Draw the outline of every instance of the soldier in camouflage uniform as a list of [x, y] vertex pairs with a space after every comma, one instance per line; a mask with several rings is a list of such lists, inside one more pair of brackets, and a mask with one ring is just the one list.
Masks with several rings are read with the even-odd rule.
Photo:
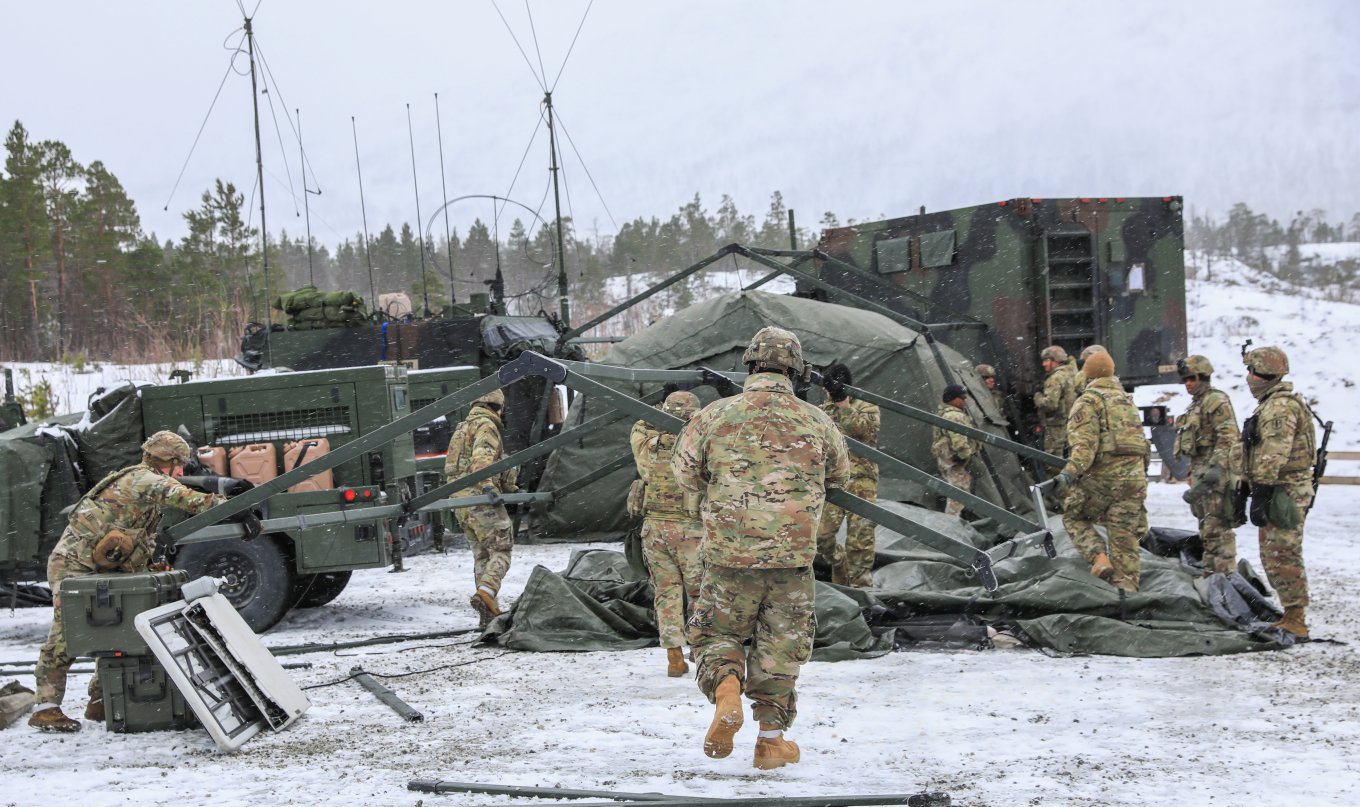
[[[875, 547], [875, 525], [861, 516], [849, 514], [832, 504], [825, 504], [817, 534], [817, 554], [831, 569], [831, 582], [858, 587], [873, 587], [872, 571]], [[878, 406], [848, 396], [845, 387], [853, 384], [851, 372], [844, 364], [836, 363], [824, 369], [822, 383], [829, 399], [820, 407], [843, 434], [876, 448], [880, 423], [880, 411]], [[870, 460], [851, 455], [851, 477], [844, 489], [868, 502], [877, 500], [878, 466]], [[848, 520], [846, 542], [843, 547], [836, 542], [837, 533], [843, 520]]]
[[[42, 646], [35, 671], [38, 707], [28, 724], [43, 730], [66, 732], [79, 731], [80, 723], [65, 716], [60, 707], [65, 693], [67, 674], [74, 659], [67, 654], [61, 607], [61, 584], [64, 579], [104, 573], [136, 573], [146, 571], [155, 551], [155, 527], [164, 506], [196, 514], [224, 501], [224, 497], [192, 490], [176, 480], [190, 456], [189, 444], [173, 432], [159, 431], [142, 444], [142, 462], [107, 475], [76, 504], [69, 517], [68, 524], [49, 557], [47, 575], [53, 598], [53, 623], [47, 642]], [[96, 674], [88, 686], [90, 700], [85, 713], [87, 719], [104, 720], [102, 691]]]
[[977, 364], [975, 370], [989, 391], [999, 414], [1006, 418], [1005, 395], [1004, 391], [1000, 388], [994, 367], [987, 364]]
[[[683, 645], [688, 644], [686, 602], [691, 610], [697, 605], [703, 568], [699, 555], [704, 529], [698, 513], [701, 497], [677, 484], [670, 462], [677, 435], [653, 428], [643, 419], [634, 425], [630, 441], [636, 466], [643, 488], [641, 508], [643, 517], [642, 548], [654, 593], [654, 605], [661, 646], [667, 650], [667, 674], [671, 677], [682, 677], [688, 670], [683, 653]], [[692, 392], [676, 391], [667, 396], [661, 410], [687, 422], [699, 410], [699, 399]]]
[[[1085, 362], [1092, 354], [1097, 352], [1108, 353], [1108, 351], [1103, 345], [1097, 344], [1093, 344], [1084, 348], [1077, 358], [1077, 365], [1079, 369], [1083, 367]], [[1082, 378], [1077, 381], [1081, 382]]]
[[1041, 351], [1041, 363], [1046, 375], [1042, 390], [1034, 395], [1034, 401], [1043, 428], [1044, 438], [1044, 451], [1062, 457], [1067, 447], [1067, 436], [1066, 432], [1069, 415], [1078, 395], [1080, 385], [1077, 375], [1076, 363], [1060, 346], [1052, 345]]
[[[937, 463], [941, 477], [950, 484], [965, 491], [971, 492], [973, 479], [968, 465], [981, 449], [978, 442], [959, 433], [933, 426], [931, 451]], [[936, 415], [958, 424], [970, 427], [974, 425], [966, 412], [966, 391], [961, 385], [949, 384], [942, 393], [942, 404]], [[956, 516], [962, 512], [964, 504], [949, 498], [945, 510], [946, 514]]]
[[1312, 473], [1316, 449], [1316, 432], [1310, 407], [1282, 377], [1289, 372], [1288, 356], [1278, 347], [1261, 347], [1248, 352], [1243, 359], [1248, 370], [1247, 383], [1258, 404], [1242, 431], [1245, 481], [1250, 487], [1250, 521], [1260, 528], [1260, 556], [1268, 579], [1279, 595], [1285, 617], [1275, 624], [1304, 639], [1310, 634], [1304, 617], [1309, 598], [1302, 548], [1304, 522], [1314, 497]]
[[[497, 597], [502, 581], [510, 566], [513, 541], [511, 520], [504, 504], [497, 503], [460, 508], [456, 512], [456, 518], [468, 541], [474, 557], [475, 590], [470, 601], [482, 627], [501, 613]], [[456, 428], [451, 438], [444, 468], [445, 478], [452, 480], [474, 473], [502, 459], [501, 415], [505, 402], [504, 393], [499, 388], [474, 401], [467, 416]], [[512, 493], [517, 491], [518, 468], [511, 468], [491, 478], [453, 493], [453, 498], [486, 494]]]
[[[1137, 592], [1140, 578], [1139, 541], [1148, 529], [1145, 503], [1147, 488], [1146, 471], [1151, 455], [1137, 408], [1115, 375], [1113, 360], [1108, 353], [1094, 353], [1086, 360], [1082, 373], [1088, 380], [1069, 417], [1067, 428], [1070, 457], [1057, 478], [1059, 492], [1065, 491], [1063, 523], [1076, 548], [1091, 566], [1092, 575], [1108, 581], [1125, 593]], [[1103, 524], [1109, 537], [1108, 553], [1094, 526]]]
[[755, 746], [754, 766], [765, 770], [800, 761], [799, 747], [782, 736], [796, 717], [796, 682], [801, 666], [809, 659], [815, 630], [813, 564], [816, 536], [827, 489], [843, 487], [852, 473], [846, 443], [833, 422], [820, 409], [795, 397], [793, 379], [807, 375], [798, 338], [789, 331], [768, 326], [756, 333], [743, 357], [750, 372], [741, 394], [709, 404], [682, 430], [672, 457], [672, 467], [681, 486], [706, 494], [702, 512], [706, 534], [701, 552], [705, 565], [699, 604], [690, 622], [701, 690], [715, 705], [715, 714], [704, 740], [704, 752], [717, 759], [731, 754], [733, 738], [742, 725], [741, 695], [744, 689], [761, 730]]
[[1204, 574], [1231, 573], [1236, 563], [1235, 534], [1229, 520], [1231, 514], [1229, 508], [1230, 456], [1234, 447], [1240, 443], [1240, 435], [1231, 401], [1227, 394], [1211, 386], [1212, 366], [1205, 356], [1193, 355], [1178, 362], [1178, 371], [1192, 399], [1190, 407], [1175, 420], [1176, 436], [1174, 454], [1189, 459], [1191, 487], [1184, 495], [1198, 521], [1203, 551]]

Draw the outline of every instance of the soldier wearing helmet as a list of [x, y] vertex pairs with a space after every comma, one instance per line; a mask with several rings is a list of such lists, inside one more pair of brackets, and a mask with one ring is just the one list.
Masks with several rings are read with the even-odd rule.
[[[962, 434], [936, 426], [931, 429], [932, 437], [931, 452], [936, 460], [941, 478], [955, 487], [968, 492], [972, 491], [972, 475], [968, 465], [980, 450], [980, 443]], [[975, 425], [967, 411], [967, 390], [958, 384], [948, 384], [942, 392], [942, 405], [936, 413], [941, 418], [960, 425], [971, 427]], [[945, 508], [946, 515], [959, 515], [963, 509], [963, 503], [954, 499], [949, 499]]]
[[1285, 617], [1274, 625], [1305, 639], [1309, 635], [1305, 614], [1309, 599], [1302, 547], [1305, 518], [1314, 498], [1312, 471], [1316, 449], [1316, 433], [1311, 408], [1283, 377], [1290, 370], [1286, 354], [1278, 347], [1260, 347], [1244, 354], [1249, 389], [1259, 403], [1242, 430], [1245, 475], [1251, 498], [1249, 516], [1252, 524], [1260, 527], [1260, 556], [1269, 581], [1279, 595]]
[[1043, 387], [1033, 398], [1043, 430], [1043, 447], [1046, 452], [1060, 456], [1065, 455], [1067, 443], [1067, 418], [1082, 386], [1078, 383], [1076, 363], [1061, 346], [1051, 345], [1042, 350], [1040, 356], [1045, 376]]
[[[469, 601], [483, 627], [500, 612], [497, 597], [502, 581], [510, 566], [513, 541], [513, 526], [504, 503], [492, 503], [456, 509], [456, 518], [468, 541], [474, 557], [475, 590]], [[467, 417], [453, 430], [443, 471], [447, 479], [454, 480], [477, 472], [503, 458], [501, 430], [505, 397], [502, 390], [496, 389], [474, 400]], [[516, 492], [518, 468], [510, 468], [491, 478], [453, 493], [452, 498]]]
[[1176, 436], [1174, 453], [1190, 461], [1190, 490], [1183, 495], [1198, 521], [1203, 551], [1204, 574], [1231, 573], [1236, 567], [1236, 547], [1231, 515], [1229, 489], [1233, 474], [1232, 451], [1240, 442], [1240, 434], [1231, 401], [1225, 392], [1214, 388], [1211, 383], [1213, 368], [1206, 356], [1192, 355], [1178, 361], [1177, 371], [1192, 399], [1189, 409], [1175, 420]]
[[[830, 567], [832, 583], [861, 587], [873, 587], [872, 570], [875, 546], [873, 523], [863, 517], [848, 513], [835, 505], [827, 504], [824, 508], [817, 535], [817, 552], [822, 561]], [[876, 448], [881, 416], [878, 406], [849, 396], [846, 387], [853, 385], [853, 378], [848, 366], [835, 362], [822, 372], [822, 386], [828, 398], [820, 407], [844, 435]], [[877, 497], [878, 468], [876, 463], [862, 457], [851, 456], [852, 473], [844, 489], [863, 499], [874, 502]], [[842, 520], [848, 521], [846, 541], [843, 547], [835, 541]]]
[[999, 384], [994, 367], [987, 364], [977, 364], [975, 370], [989, 391], [999, 414], [1006, 417], [1005, 400], [1005, 395]]
[[1103, 345], [1097, 344], [1092, 344], [1082, 350], [1077, 360], [1078, 367], [1080, 368], [1092, 354], [1097, 352], [1108, 353], [1107, 349]]
[[[688, 671], [682, 647], [688, 643], [686, 601], [691, 612], [698, 603], [703, 570], [699, 549], [703, 539], [703, 525], [699, 517], [700, 495], [677, 484], [670, 462], [677, 434], [654, 427], [645, 420], [638, 420], [633, 427], [629, 440], [639, 477], [630, 493], [631, 513], [644, 517], [640, 542], [654, 592], [654, 607], [661, 644], [667, 654], [667, 675], [680, 678]], [[700, 408], [699, 398], [690, 391], [670, 392], [660, 407], [663, 412], [688, 422]]]
[[[114, 472], [102, 479], [73, 507], [67, 525], [48, 560], [47, 575], [53, 598], [53, 625], [39, 655], [35, 673], [38, 707], [28, 724], [45, 731], [77, 732], [82, 724], [66, 716], [62, 710], [68, 670], [74, 659], [67, 654], [61, 606], [61, 583], [68, 578], [107, 573], [134, 573], [146, 571], [155, 551], [156, 527], [162, 507], [171, 507], [194, 515], [226, 500], [221, 496], [192, 490], [178, 481], [191, 450], [185, 440], [170, 431], [159, 431], [143, 443], [141, 462]], [[103, 721], [104, 707], [98, 675], [91, 677], [86, 719]]]
[[811, 569], [817, 548], [816, 537], [827, 489], [844, 487], [852, 472], [844, 438], [824, 412], [795, 396], [793, 380], [807, 373], [798, 337], [783, 328], [766, 327], [756, 333], [744, 355], [750, 373], [739, 395], [716, 401], [700, 411], [682, 430], [670, 461], [679, 484], [704, 496], [703, 515], [705, 534], [701, 552], [705, 567], [699, 603], [690, 621], [700, 689], [716, 706], [704, 743], [705, 754], [716, 759], [728, 756], [743, 719], [741, 696], [745, 691], [761, 730], [755, 746], [754, 766], [765, 770], [800, 761], [799, 748], [782, 736], [796, 716], [796, 680], [810, 654], [814, 630], [814, 581]]

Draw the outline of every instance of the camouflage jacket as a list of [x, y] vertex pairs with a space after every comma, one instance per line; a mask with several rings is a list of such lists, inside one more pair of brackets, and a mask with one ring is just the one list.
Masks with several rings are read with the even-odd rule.
[[1226, 470], [1233, 447], [1239, 443], [1240, 435], [1231, 401], [1225, 392], [1213, 388], [1206, 382], [1202, 382], [1187, 411], [1175, 420], [1176, 431], [1175, 454], [1190, 459], [1193, 470], [1197, 471], [1213, 463]]
[[[821, 408], [844, 435], [859, 441], [877, 449], [877, 439], [880, 426], [880, 410], [878, 406], [850, 397], [848, 406], [842, 407], [831, 401], [823, 403]], [[877, 464], [868, 459], [851, 454], [851, 478], [877, 480], [879, 475]]]
[[[978, 442], [961, 434], [938, 427], [932, 427], [932, 437], [931, 452], [941, 467], [951, 467], [967, 463], [979, 450]], [[965, 411], [949, 404], [942, 404], [937, 415], [960, 425], [969, 426], [974, 425]]]
[[195, 515], [225, 501], [224, 497], [190, 489], [169, 475], [159, 472], [145, 464], [140, 463], [111, 473], [98, 483], [74, 506], [66, 528], [52, 552], [93, 573], [96, 569], [93, 559], [95, 545], [112, 529], [118, 529], [132, 536], [137, 547], [132, 554], [138, 561], [122, 571], [144, 571], [155, 550], [155, 530], [162, 508], [171, 507]]
[[[467, 417], [457, 426], [450, 440], [443, 472], [449, 481], [478, 471], [502, 459], [504, 455], [500, 430], [502, 423], [499, 415], [486, 406], [473, 404]], [[484, 487], [489, 485], [500, 493], [517, 492], [517, 468], [510, 468], [495, 476], [454, 493], [453, 497], [480, 495]]]
[[1280, 382], [1266, 392], [1253, 413], [1259, 438], [1255, 444], [1244, 439], [1245, 473], [1251, 483], [1269, 485], [1282, 483], [1286, 476], [1299, 477], [1310, 470], [1315, 460], [1316, 444], [1316, 432], [1311, 410], [1288, 382]]
[[1121, 383], [1116, 376], [1091, 380], [1077, 400], [1067, 421], [1067, 437], [1070, 454], [1064, 470], [1079, 478], [1087, 475], [1126, 478], [1145, 476], [1150, 449], [1143, 431], [1141, 416], [1131, 397], [1123, 391]]
[[640, 419], [629, 436], [639, 477], [645, 484], [642, 507], [644, 517], [668, 521], [698, 522], [700, 494], [684, 489], [676, 480], [670, 464], [677, 435], [658, 430]]
[[809, 568], [816, 553], [816, 534], [828, 489], [843, 488], [852, 472], [845, 441], [835, 424], [818, 408], [795, 397], [790, 379], [776, 373], [756, 373], [747, 377], [742, 394], [713, 402], [698, 413], [682, 430], [672, 457], [672, 468], [680, 485], [706, 495], [702, 510], [705, 532], [702, 554], [705, 564], [728, 567], [777, 568]]
[[1066, 361], [1047, 374], [1042, 390], [1034, 395], [1034, 401], [1042, 423], [1046, 426], [1060, 426], [1064, 425], [1081, 390], [1075, 360], [1069, 357]]

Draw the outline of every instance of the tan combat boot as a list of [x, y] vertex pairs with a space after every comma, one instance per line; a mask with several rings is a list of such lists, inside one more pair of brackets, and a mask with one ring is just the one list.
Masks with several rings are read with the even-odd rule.
[[1090, 570], [1091, 575], [1108, 582], [1114, 575], [1114, 568], [1106, 553], [1102, 552], [1095, 557]]
[[724, 758], [730, 755], [733, 747], [733, 738], [740, 729], [743, 723], [741, 696], [742, 692], [741, 683], [737, 676], [729, 674], [719, 684], [715, 693], [715, 714], [704, 740], [704, 753], [711, 758]]
[[672, 678], [684, 676], [688, 671], [688, 666], [684, 658], [683, 648], [675, 647], [667, 648], [667, 675]]
[[100, 722], [105, 721], [105, 713], [104, 702], [102, 698], [90, 700], [87, 705], [84, 714], [85, 719]]
[[[761, 736], [757, 738], [754, 755], [754, 768], [765, 770], [778, 768], [788, 764], [800, 762], [800, 750], [797, 744], [786, 739], [781, 731], [778, 737], [769, 737]], [[775, 727], [762, 723], [761, 728], [762, 734], [771, 731], [779, 731]]]
[[493, 618], [500, 615], [501, 611], [495, 596], [480, 586], [474, 593], [470, 600], [470, 604], [479, 617], [479, 627], [484, 629]]
[[1283, 618], [1271, 624], [1271, 627], [1282, 628], [1298, 638], [1303, 639], [1309, 638], [1309, 631], [1305, 621], [1305, 612], [1303, 606], [1290, 606], [1285, 608]]
[[80, 723], [68, 717], [56, 706], [49, 706], [33, 714], [28, 721], [30, 726], [37, 728], [43, 731], [51, 731], [67, 733], [71, 733], [79, 731], [81, 727]]

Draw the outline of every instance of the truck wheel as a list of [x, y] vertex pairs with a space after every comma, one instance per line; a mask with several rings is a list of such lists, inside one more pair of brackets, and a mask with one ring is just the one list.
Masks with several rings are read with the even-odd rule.
[[190, 580], [201, 576], [211, 576], [225, 581], [218, 591], [228, 599], [253, 631], [263, 633], [279, 621], [293, 602], [292, 589], [293, 576], [290, 562], [275, 540], [266, 535], [253, 541], [227, 540], [190, 544], [180, 548], [174, 559], [174, 567], [188, 571]]
[[293, 585], [293, 608], [308, 608], [322, 606], [332, 601], [344, 590], [351, 578], [352, 572], [348, 571], [331, 572], [296, 576]]

